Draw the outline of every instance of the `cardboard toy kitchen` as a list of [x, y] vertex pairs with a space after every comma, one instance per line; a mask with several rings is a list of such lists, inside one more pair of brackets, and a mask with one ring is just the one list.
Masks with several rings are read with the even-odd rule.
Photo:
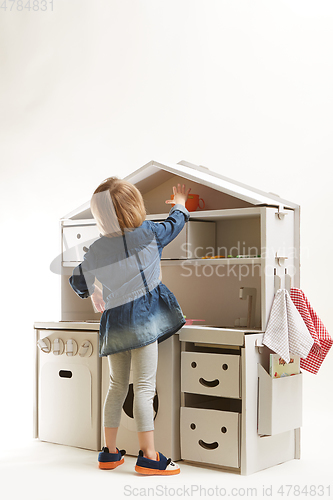
[[[302, 374], [276, 379], [269, 375], [269, 350], [262, 341], [276, 289], [299, 285], [299, 206], [275, 195], [257, 190], [185, 161], [174, 164], [152, 161], [125, 178], [142, 192], [149, 220], [160, 221], [166, 218], [170, 207], [164, 203], [172, 195], [172, 185], [183, 183], [202, 199], [183, 232], [163, 251], [161, 264], [162, 280], [176, 295], [188, 322], [181, 330], [159, 346], [159, 359], [154, 407], [156, 448], [173, 459], [246, 475], [295, 458], [300, 458], [300, 427], [302, 423]], [[103, 444], [102, 409], [109, 382], [107, 359], [98, 356], [99, 324], [100, 313], [95, 313], [90, 298], [82, 300], [72, 290], [68, 281], [74, 267], [82, 261], [84, 253], [99, 234], [87, 202], [60, 220], [61, 256], [61, 320], [56, 322], [35, 322], [36, 368], [34, 410], [34, 435], [41, 440], [99, 451]], [[117, 443], [131, 455], [137, 456], [139, 448], [133, 414], [133, 388], [130, 380], [129, 391], [124, 405]]]

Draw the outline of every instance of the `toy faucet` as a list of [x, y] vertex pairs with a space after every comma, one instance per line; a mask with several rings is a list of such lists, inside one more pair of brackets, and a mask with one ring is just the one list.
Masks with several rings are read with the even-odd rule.
[[246, 300], [248, 297], [248, 307], [247, 324], [247, 328], [253, 328], [254, 326], [255, 316], [256, 302], [257, 288], [241, 287], [240, 289], [239, 298], [242, 300]]

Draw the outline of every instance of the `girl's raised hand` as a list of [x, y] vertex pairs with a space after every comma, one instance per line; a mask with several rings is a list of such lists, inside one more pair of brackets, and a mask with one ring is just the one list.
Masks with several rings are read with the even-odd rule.
[[168, 204], [180, 204], [184, 206], [185, 206], [185, 202], [187, 201], [188, 195], [191, 189], [191, 188], [186, 189], [184, 183], [181, 187], [181, 184], [178, 184], [178, 186], [173, 186], [173, 190], [174, 198], [173, 200], [166, 200], [165, 203]]

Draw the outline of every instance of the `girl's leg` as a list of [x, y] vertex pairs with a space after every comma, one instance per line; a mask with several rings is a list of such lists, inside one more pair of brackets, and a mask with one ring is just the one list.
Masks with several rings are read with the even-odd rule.
[[117, 435], [118, 427], [108, 427], [104, 426], [104, 437], [105, 447], [109, 448], [109, 453], [115, 453], [117, 452], [116, 447], [116, 439]]
[[157, 342], [132, 350], [132, 363], [133, 377], [134, 399], [134, 405], [133, 412], [137, 427], [140, 448], [143, 452], [145, 457], [156, 460], [156, 452], [154, 442], [154, 420], [153, 399], [155, 395], [156, 383], [156, 376], [158, 357], [158, 347]]
[[138, 433], [139, 445], [144, 454], [144, 457], [154, 460], [156, 460], [156, 454], [154, 440], [154, 430], [149, 431], [139, 432]]
[[109, 450], [110, 453], [116, 453], [116, 439], [118, 428], [120, 423], [122, 408], [128, 391], [131, 360], [131, 351], [124, 351], [119, 353], [109, 355], [108, 358], [110, 374], [110, 383], [109, 390], [104, 403], [104, 427], [105, 445]]

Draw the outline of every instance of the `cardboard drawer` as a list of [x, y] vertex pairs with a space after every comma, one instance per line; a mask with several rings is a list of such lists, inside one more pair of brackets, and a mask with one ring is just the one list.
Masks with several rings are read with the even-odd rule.
[[193, 408], [181, 407], [181, 459], [212, 464], [228, 467], [239, 468], [239, 425], [240, 415], [237, 413], [198, 408]]
[[234, 355], [193, 352], [181, 352], [181, 391], [186, 392], [216, 396], [235, 398], [240, 398], [240, 356]]
[[274, 435], [295, 429], [301, 427], [302, 423], [302, 374], [288, 376], [281, 378], [272, 378], [260, 364], [258, 364], [259, 385], [258, 418], [258, 433], [261, 435]]
[[63, 227], [63, 262], [82, 262], [87, 249], [93, 242], [100, 237], [98, 229], [96, 225], [83, 225], [79, 226], [67, 226]]
[[244, 331], [240, 330], [196, 325], [184, 325], [179, 332], [179, 341], [192, 342], [209, 344], [216, 344], [232, 346], [244, 346]]

